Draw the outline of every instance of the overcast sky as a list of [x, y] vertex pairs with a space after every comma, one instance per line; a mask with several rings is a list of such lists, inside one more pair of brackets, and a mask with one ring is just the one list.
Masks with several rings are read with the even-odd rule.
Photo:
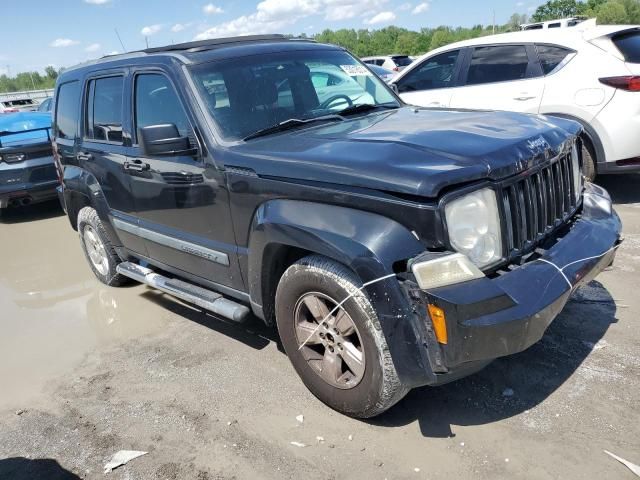
[[211, 37], [263, 33], [315, 33], [327, 28], [381, 28], [392, 24], [411, 29], [441, 25], [468, 26], [479, 23], [490, 24], [495, 10], [496, 23], [505, 23], [513, 12], [530, 13], [542, 2], [538, 0], [515, 1], [511, 0], [306, 0], [218, 0], [213, 2], [188, 0], [0, 0], [2, 11], [2, 26], [0, 30], [0, 74], [8, 72], [12, 75], [24, 70], [43, 70], [46, 65], [68, 66], [123, 49], [114, 29], [118, 30], [125, 48], [131, 50], [145, 48], [145, 36], [151, 47]]

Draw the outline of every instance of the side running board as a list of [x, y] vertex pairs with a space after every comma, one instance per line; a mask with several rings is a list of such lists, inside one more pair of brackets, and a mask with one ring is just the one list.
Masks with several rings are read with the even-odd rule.
[[131, 262], [123, 262], [117, 266], [117, 272], [125, 276], [171, 295], [233, 321], [239, 323], [244, 321], [250, 312], [249, 308], [225, 298], [221, 295], [206, 289], [181, 280], [171, 279], [156, 273], [152, 270], [141, 266]]

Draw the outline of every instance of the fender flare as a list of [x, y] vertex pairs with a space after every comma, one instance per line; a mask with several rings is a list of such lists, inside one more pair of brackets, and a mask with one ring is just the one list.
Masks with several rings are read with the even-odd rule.
[[[248, 253], [248, 287], [255, 313], [263, 317], [264, 271], [269, 269], [264, 257], [269, 246], [274, 244], [301, 249], [328, 257], [345, 265], [355, 272], [363, 283], [394, 273], [394, 263], [411, 258], [423, 252], [426, 248], [407, 228], [395, 221], [374, 213], [334, 205], [294, 200], [275, 199], [264, 203], [257, 209], [251, 226]], [[424, 384], [423, 378], [434, 376], [424, 346], [427, 342], [424, 318], [418, 318], [399, 282], [394, 277], [366, 286], [366, 292], [376, 311], [398, 374], [406, 385]]]
[[95, 176], [86, 170], [76, 166], [67, 165], [64, 169], [63, 180], [62, 179], [64, 201], [67, 208], [67, 214], [74, 229], [77, 229], [76, 220], [73, 215], [77, 215], [79, 209], [68, 208], [74, 203], [74, 197], [81, 196], [85, 205], [83, 206], [90, 206], [96, 210], [112, 245], [118, 249], [122, 244], [112, 224], [109, 214], [110, 210], [104, 194], [100, 185]]
[[596, 158], [596, 165], [606, 163], [606, 156], [602, 142], [595, 129], [586, 121], [578, 117], [572, 115], [560, 113], [544, 113], [545, 116], [557, 117], [570, 120], [577, 122], [582, 126], [584, 131], [589, 138], [595, 150]]

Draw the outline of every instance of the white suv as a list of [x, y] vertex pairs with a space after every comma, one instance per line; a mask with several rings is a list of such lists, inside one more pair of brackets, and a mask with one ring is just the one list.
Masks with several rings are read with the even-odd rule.
[[553, 115], [572, 119], [581, 123], [585, 131], [583, 154], [585, 175], [591, 179], [600, 174], [640, 171], [640, 26], [597, 26], [589, 21], [569, 29], [523, 31], [480, 38], [448, 45], [422, 56], [398, 75], [393, 82], [404, 101], [418, 106], [505, 110]]
[[361, 59], [364, 63], [380, 66], [389, 70], [396, 72], [401, 71], [411, 64], [412, 60], [409, 56], [405, 55], [389, 55], [385, 56], [365, 57]]

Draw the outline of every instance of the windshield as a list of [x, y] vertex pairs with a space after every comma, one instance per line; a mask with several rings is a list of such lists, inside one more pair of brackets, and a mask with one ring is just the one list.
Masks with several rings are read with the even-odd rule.
[[[366, 104], [370, 105], [399, 106], [398, 102], [383, 82], [353, 57], [344, 51], [315, 49], [309, 50], [250, 56], [196, 65], [191, 70], [196, 85], [220, 131], [226, 140], [244, 139], [254, 133], [292, 119], [306, 120], [339, 113], [350, 107]], [[361, 110], [348, 109], [357, 113]]]

